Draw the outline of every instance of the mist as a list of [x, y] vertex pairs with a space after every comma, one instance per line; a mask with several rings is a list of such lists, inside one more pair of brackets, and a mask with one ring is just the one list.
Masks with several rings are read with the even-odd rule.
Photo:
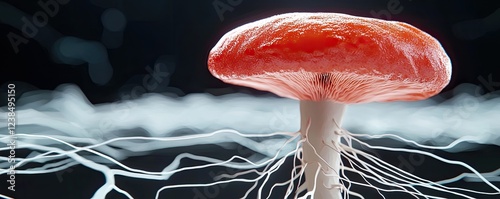
[[[23, 94], [17, 103], [17, 134], [23, 134], [57, 136], [66, 136], [66, 138], [87, 138], [97, 141], [103, 141], [118, 137], [131, 136], [170, 137], [185, 134], [202, 134], [224, 129], [232, 129], [244, 134], [269, 134], [275, 132], [296, 132], [299, 128], [299, 101], [271, 96], [256, 97], [246, 94], [231, 94], [216, 96], [206, 93], [190, 94], [183, 97], [153, 93], [145, 94], [135, 100], [123, 100], [112, 103], [100, 104], [91, 104], [80, 89], [74, 85], [63, 85], [52, 91], [34, 91]], [[392, 134], [421, 143], [430, 143], [437, 146], [446, 145], [458, 140], [462, 143], [448, 150], [457, 151], [467, 150], [483, 144], [500, 145], [500, 122], [500, 99], [497, 92], [482, 94], [480, 87], [470, 84], [462, 84], [449, 93], [426, 100], [414, 102], [397, 102], [354, 104], [349, 105], [345, 114], [343, 127], [352, 133], [377, 135]], [[29, 140], [33, 144], [48, 144], [52, 141], [40, 139]], [[235, 140], [231, 137], [221, 137], [222, 140], [212, 140], [214, 144]], [[0, 125], [2, 131], [6, 131], [6, 122]], [[6, 114], [1, 114], [1, 119], [6, 121]]]

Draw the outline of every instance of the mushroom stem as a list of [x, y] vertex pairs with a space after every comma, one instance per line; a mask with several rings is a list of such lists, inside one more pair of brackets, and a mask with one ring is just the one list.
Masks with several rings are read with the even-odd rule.
[[[313, 190], [315, 183], [316, 185], [315, 193], [313, 193], [315, 199], [341, 199], [341, 185], [339, 184], [340, 154], [337, 145], [340, 141], [340, 126], [345, 108], [345, 104], [338, 103], [330, 101], [300, 101], [301, 125], [300, 131], [303, 138], [308, 138], [303, 144], [303, 164], [308, 163], [305, 173], [306, 181], [306, 186], [309, 191]], [[315, 180], [316, 171], [321, 164], [321, 171]]]

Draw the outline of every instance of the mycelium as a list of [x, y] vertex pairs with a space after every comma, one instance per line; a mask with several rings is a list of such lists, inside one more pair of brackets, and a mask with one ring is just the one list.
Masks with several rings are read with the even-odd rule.
[[[378, 135], [354, 134], [340, 128], [343, 110], [347, 104], [361, 103], [374, 101], [415, 100], [423, 99], [438, 93], [450, 80], [450, 61], [438, 42], [430, 36], [407, 24], [330, 13], [294, 13], [280, 15], [245, 25], [227, 33], [210, 53], [209, 66], [211, 73], [226, 82], [267, 90], [282, 96], [300, 100], [301, 122], [300, 132], [272, 132], [281, 128], [267, 129], [258, 133], [265, 123], [277, 118], [271, 109], [278, 107], [291, 107], [295, 104], [286, 99], [228, 95], [216, 97], [204, 94], [191, 94], [180, 99], [151, 94], [140, 99], [110, 104], [93, 105], [76, 86], [63, 86], [51, 92], [36, 91], [23, 93], [16, 106], [16, 136], [7, 135], [8, 122], [0, 122], [0, 141], [6, 145], [0, 149], [3, 154], [12, 153], [12, 139], [16, 139], [16, 149], [32, 152], [25, 158], [18, 154], [15, 159], [0, 155], [0, 175], [5, 174], [12, 178], [13, 166], [17, 175], [39, 175], [42, 183], [48, 182], [42, 174], [55, 173], [61, 186], [71, 185], [71, 179], [81, 180], [79, 174], [66, 169], [79, 165], [103, 174], [104, 181], [90, 198], [106, 198], [113, 191], [129, 198], [152, 198], [148, 190], [152, 180], [166, 185], [156, 190], [156, 198], [198, 198], [304, 198], [313, 197], [319, 199], [355, 196], [359, 198], [385, 198], [390, 193], [407, 194], [396, 198], [498, 198], [500, 190], [490, 182], [499, 182], [500, 171], [494, 158], [480, 170], [489, 172], [480, 174], [472, 166], [462, 162], [443, 158], [420, 149], [459, 150], [464, 142], [498, 145], [498, 98], [484, 102], [478, 97], [475, 112], [463, 112], [471, 115], [459, 120], [461, 126], [437, 115], [448, 112], [445, 116], [455, 113], [455, 107], [445, 103], [401, 103], [367, 104], [351, 108], [346, 125], [360, 125]], [[436, 172], [427, 173], [433, 177], [444, 168], [462, 174], [455, 177], [425, 179], [394, 165], [388, 164], [373, 153], [382, 150], [427, 157], [425, 165], [436, 167]], [[404, 135], [423, 133], [427, 139], [435, 139], [428, 132], [435, 128], [443, 128], [457, 139], [446, 146], [428, 146], [384, 132], [397, 131]], [[217, 175], [216, 182], [208, 183], [201, 178], [182, 184], [167, 181], [175, 175], [184, 181], [184, 175], [198, 175], [190, 171], [222, 166], [242, 171], [233, 175]], [[220, 145], [238, 153], [230, 158], [213, 158], [197, 154], [200, 146]], [[396, 138], [420, 150], [370, 145], [359, 138], [376, 138], [381, 137]], [[126, 158], [165, 152], [179, 153], [175, 158], [154, 158], [145, 163], [146, 170]], [[269, 176], [277, 173], [290, 156], [295, 156], [291, 178], [279, 183]], [[255, 183], [245, 194], [226, 188], [223, 195], [217, 195], [225, 183]], [[138, 179], [139, 192], [130, 190], [119, 180]], [[401, 109], [408, 117], [390, 112], [380, 117], [389, 106], [393, 109]], [[371, 188], [382, 197], [366, 194], [362, 187]], [[184, 127], [195, 127], [203, 130], [178, 133]], [[464, 103], [469, 99], [457, 96], [449, 101]], [[71, 193], [78, 197], [89, 189], [76, 189]], [[285, 194], [278, 195], [276, 187], [288, 186]], [[376, 121], [385, 120], [398, 121], [387, 125], [380, 125]], [[456, 181], [468, 182], [465, 186], [450, 187]], [[170, 189], [180, 189], [184, 195], [179, 197]], [[250, 150], [244, 152], [235, 148], [236, 144]], [[2, 193], [0, 197], [7, 198], [15, 192]], [[7, 121], [7, 114], [0, 114], [0, 121]], [[417, 107], [422, 114], [410, 115]], [[370, 113], [373, 120], [363, 116]], [[451, 167], [441, 168], [443, 162]], [[194, 163], [182, 164], [187, 159]], [[197, 188], [203, 188], [204, 196]], [[283, 127], [287, 131], [294, 127]], [[299, 159], [303, 164], [296, 165]], [[372, 120], [364, 123], [360, 120]]]
[[[406, 23], [353, 16], [334, 13], [290, 13], [278, 15], [241, 26], [225, 34], [210, 52], [208, 62], [210, 72], [216, 77], [224, 82], [271, 92], [283, 97], [300, 100], [302, 148], [298, 156], [302, 162], [300, 173], [305, 175], [305, 182], [297, 192], [308, 190], [304, 198], [310, 196], [320, 199], [334, 199], [346, 197], [350, 194], [363, 197], [356, 193], [349, 193], [347, 183], [351, 183], [341, 174], [346, 171], [360, 174], [365, 180], [367, 186], [372, 186], [369, 181], [375, 181], [388, 187], [409, 193], [414, 196], [424, 195], [412, 186], [416, 184], [457, 195], [464, 195], [436, 185], [391, 166], [368, 154], [350, 147], [354, 135], [341, 129], [342, 115], [347, 104], [374, 102], [405, 101], [423, 100], [439, 93], [449, 82], [451, 75], [451, 62], [445, 51], [437, 40], [428, 34]], [[362, 155], [380, 168], [368, 165], [356, 157]], [[350, 160], [345, 163], [341, 163], [341, 155]]]

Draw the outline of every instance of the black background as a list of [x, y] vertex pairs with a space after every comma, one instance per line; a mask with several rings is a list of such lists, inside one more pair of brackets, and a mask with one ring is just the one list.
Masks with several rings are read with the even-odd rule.
[[[70, 83], [78, 85], [92, 102], [97, 103], [119, 100], [119, 90], [136, 75], [148, 74], [144, 67], [154, 64], [156, 59], [163, 55], [171, 56], [176, 68], [171, 77], [170, 86], [180, 89], [183, 93], [204, 92], [208, 89], [230, 87], [210, 75], [206, 63], [208, 52], [224, 33], [242, 24], [276, 14], [295, 11], [321, 12], [337, 12], [369, 17], [388, 18], [409, 23], [431, 34], [440, 41], [451, 58], [453, 65], [453, 75], [450, 85], [444, 90], [448, 90], [462, 83], [482, 84], [477, 78], [500, 74], [500, 68], [497, 61], [498, 47], [500, 43], [499, 31], [489, 31], [476, 38], [470, 36], [483, 32], [481, 26], [472, 25], [461, 28], [460, 23], [486, 17], [496, 11], [499, 7], [498, 3], [491, 1], [426, 1], [392, 0], [363, 1], [321, 0], [306, 1], [292, 0], [257, 1], [241, 0], [240, 4], [232, 7], [229, 2], [219, 1], [231, 7], [232, 11], [223, 11], [223, 21], [219, 17], [211, 1], [171, 1], [125, 2], [107, 0], [99, 6], [87, 1], [73, 1], [61, 6], [57, 15], [49, 19], [49, 26], [57, 30], [63, 35], [72, 36], [91, 41], [100, 41], [103, 30], [99, 17], [107, 8], [116, 7], [122, 10], [128, 18], [142, 18], [137, 21], [129, 21], [124, 31], [124, 42], [120, 48], [108, 50], [108, 56], [114, 70], [112, 80], [104, 85], [98, 85], [92, 82], [88, 75], [86, 64], [74, 66], [55, 63], [51, 58], [50, 52], [33, 39], [27, 44], [19, 45], [19, 53], [15, 53], [6, 36], [10, 31], [22, 36], [21, 31], [4, 24], [0, 24], [0, 35], [4, 35], [0, 41], [2, 53], [0, 72], [0, 84], [4, 85], [8, 82], [17, 81], [28, 83], [38, 89], [52, 90], [61, 84]], [[34, 14], [41, 9], [35, 1], [6, 1], [27, 14]], [[391, 3], [398, 3], [399, 13], [379, 16], [372, 14], [391, 10]]]
[[[176, 68], [171, 74], [168, 86], [177, 88], [176, 95], [183, 95], [191, 93], [213, 92], [213, 88], [229, 88], [219, 92], [226, 93], [244, 91], [258, 95], [262, 92], [224, 84], [210, 75], [206, 64], [208, 52], [224, 33], [242, 24], [277, 14], [296, 11], [319, 12], [336, 12], [369, 17], [388, 18], [409, 23], [431, 34], [440, 41], [453, 62], [452, 80], [445, 90], [449, 90], [462, 83], [470, 83], [481, 85], [480, 77], [487, 79], [489, 75], [495, 80], [500, 81], [500, 69], [498, 59], [500, 40], [500, 18], [497, 16], [496, 26], [487, 31], [479, 21], [470, 21], [487, 17], [500, 8], [500, 3], [495, 1], [449, 0], [443, 1], [391, 0], [254, 0], [228, 1], [224, 0], [132, 1], [107, 0], [99, 2], [82, 0], [73, 0], [62, 6], [56, 16], [50, 18], [48, 26], [67, 36], [72, 36], [91, 41], [100, 41], [103, 30], [100, 17], [105, 10], [113, 7], [123, 11], [128, 20], [124, 33], [124, 40], [121, 47], [107, 50], [109, 60], [114, 70], [111, 80], [103, 85], [96, 84], [89, 78], [87, 64], [73, 66], [57, 63], [52, 59], [49, 51], [32, 38], [28, 44], [21, 44], [16, 54], [6, 36], [11, 32], [21, 35], [22, 31], [0, 22], [0, 84], [5, 91], [7, 83], [14, 82], [18, 84], [18, 93], [34, 90], [54, 90], [57, 86], [68, 83], [77, 85], [94, 104], [120, 100], [122, 93], [127, 92], [127, 85], [134, 84], [134, 77], [147, 75], [146, 66], [152, 66], [159, 57], [166, 55]], [[63, 174], [65, 178], [62, 184], [53, 173], [34, 176], [19, 176], [19, 186], [16, 198], [88, 198], [101, 184], [103, 179], [101, 175], [83, 167], [76, 167]], [[163, 185], [188, 181], [208, 182], [211, 176], [207, 174], [207, 169], [173, 177], [172, 181], [164, 182], [144, 181], [118, 178], [118, 184], [137, 198], [153, 198], [155, 190]], [[481, 150], [461, 153], [452, 155], [486, 170], [498, 168], [499, 147], [485, 146]], [[174, 155], [166, 151], [160, 151], [146, 157], [133, 158], [125, 161], [126, 164], [159, 169], [153, 165], [157, 161], [167, 161]], [[239, 197], [249, 186], [243, 185], [213, 188], [221, 193], [208, 198], [234, 198], [236, 193]], [[41, 11], [36, 1], [4, 1], [29, 15]], [[165, 192], [162, 198], [194, 198], [194, 193], [191, 188]], [[417, 168], [416, 173], [432, 176], [438, 175], [442, 172], [431, 163], [427, 163]], [[222, 13], [223, 19], [218, 15], [213, 2], [222, 2], [233, 10]], [[400, 12], [382, 16], [372, 14], [389, 11], [392, 3], [399, 3]], [[380, 155], [397, 164], [397, 155], [388, 153]], [[279, 175], [284, 179], [289, 175], [290, 166], [285, 166]], [[122, 198], [120, 194], [110, 194], [110, 198]], [[478, 159], [482, 154], [494, 154], [484, 158]], [[218, 154], [222, 157], [230, 157], [230, 153], [224, 155]], [[10, 16], [3, 14], [1, 20]], [[160, 89], [149, 92], [164, 92]], [[1, 193], [5, 193], [3, 187]]]

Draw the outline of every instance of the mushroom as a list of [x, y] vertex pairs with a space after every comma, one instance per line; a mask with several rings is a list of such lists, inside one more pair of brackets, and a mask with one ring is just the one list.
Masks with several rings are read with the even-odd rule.
[[289, 13], [278, 15], [243, 25], [225, 34], [209, 53], [208, 68], [212, 75], [224, 82], [271, 92], [282, 97], [300, 100], [301, 125], [300, 130], [301, 135], [306, 141], [302, 143], [302, 164], [307, 164], [305, 171], [305, 187], [310, 191], [314, 189], [313, 197], [319, 199], [332, 199], [341, 198], [341, 185], [339, 181], [339, 171], [341, 163], [341, 156], [339, 146], [343, 135], [340, 126], [346, 105], [359, 103], [421, 100], [426, 99], [440, 92], [449, 82], [451, 75], [451, 62], [443, 48], [437, 40], [428, 34], [406, 23], [354, 16], [335, 13]]

